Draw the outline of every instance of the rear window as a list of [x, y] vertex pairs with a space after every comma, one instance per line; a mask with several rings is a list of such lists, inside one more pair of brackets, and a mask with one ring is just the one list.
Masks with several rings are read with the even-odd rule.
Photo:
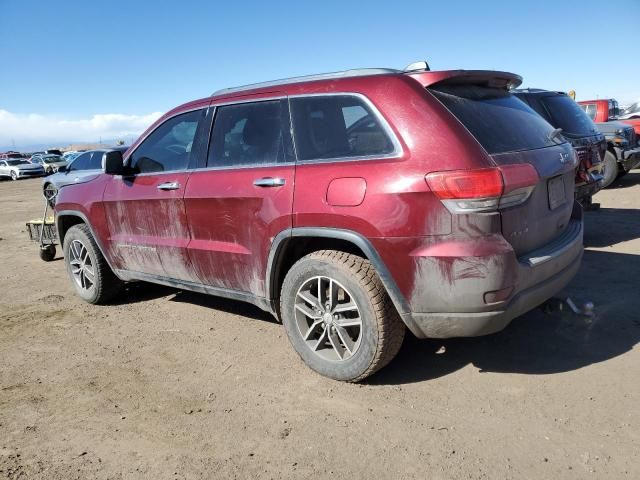
[[516, 151], [537, 149], [552, 146], [556, 144], [550, 137], [554, 128], [536, 112], [523, 102], [505, 90], [466, 85], [435, 86], [429, 90], [470, 132], [489, 154], [495, 154]]
[[581, 104], [583, 105], [579, 105], [585, 112], [588, 117], [592, 120], [595, 120], [596, 115], [597, 111], [597, 108], [595, 104]]
[[584, 111], [577, 103], [567, 96], [563, 95], [555, 95], [542, 98], [541, 100], [553, 121], [555, 127], [562, 128], [563, 132], [570, 135], [579, 136], [593, 135], [598, 132], [591, 120]]

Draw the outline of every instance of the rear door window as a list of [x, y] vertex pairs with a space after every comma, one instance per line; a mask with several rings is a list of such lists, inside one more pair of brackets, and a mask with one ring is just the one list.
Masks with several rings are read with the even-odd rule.
[[428, 89], [470, 132], [489, 154], [494, 154], [543, 148], [556, 145], [551, 136], [554, 129], [547, 121], [522, 101], [509, 92], [499, 89], [468, 85], [443, 85]]
[[299, 160], [350, 158], [377, 156], [384, 156], [394, 153], [394, 144], [378, 118], [364, 100], [354, 95], [329, 95], [321, 96], [291, 98], [292, 116], [296, 149]]
[[265, 101], [219, 106], [216, 110], [207, 164], [208, 167], [235, 167], [268, 165], [286, 162], [291, 158], [289, 132], [288, 111], [284, 100]]

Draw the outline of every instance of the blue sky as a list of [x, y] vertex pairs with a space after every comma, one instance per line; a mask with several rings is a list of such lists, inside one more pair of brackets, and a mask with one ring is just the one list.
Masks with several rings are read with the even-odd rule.
[[433, 69], [467, 68], [510, 70], [524, 76], [526, 86], [577, 91], [578, 98], [615, 97], [623, 103], [640, 97], [640, 0], [498, 2], [494, 1], [377, 1], [356, 2], [325, 0], [321, 2], [211, 1], [183, 0], [176, 2], [125, 1], [91, 2], [86, 1], [0, 0], [0, 65], [0, 145], [5, 145], [10, 134], [18, 144], [43, 135], [48, 121], [56, 122], [53, 131], [62, 136], [68, 129], [86, 127], [91, 136], [114, 120], [122, 128], [140, 129], [153, 116], [188, 100], [205, 96], [219, 88], [283, 77], [361, 67], [402, 67], [415, 60], [427, 59]]

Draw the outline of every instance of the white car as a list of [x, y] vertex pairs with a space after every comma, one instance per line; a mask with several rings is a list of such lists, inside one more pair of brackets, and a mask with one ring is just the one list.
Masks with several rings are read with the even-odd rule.
[[0, 160], [0, 177], [8, 177], [13, 180], [17, 180], [21, 178], [38, 177], [45, 175], [45, 169], [40, 165], [31, 163], [24, 159], [8, 159], [6, 160]]
[[46, 174], [56, 173], [60, 167], [67, 167], [68, 162], [63, 159], [62, 156], [54, 154], [45, 154], [43, 155], [33, 155], [29, 160], [32, 164], [36, 164], [40, 165], [44, 169]]

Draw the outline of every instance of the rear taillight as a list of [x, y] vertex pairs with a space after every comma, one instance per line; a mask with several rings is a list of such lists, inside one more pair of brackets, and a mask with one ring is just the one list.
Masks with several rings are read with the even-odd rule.
[[433, 193], [437, 195], [448, 209], [453, 213], [486, 212], [509, 207], [522, 203], [528, 199], [539, 179], [537, 172], [531, 164], [516, 164], [497, 167], [472, 170], [461, 170], [434, 172], [426, 175], [426, 181]]

